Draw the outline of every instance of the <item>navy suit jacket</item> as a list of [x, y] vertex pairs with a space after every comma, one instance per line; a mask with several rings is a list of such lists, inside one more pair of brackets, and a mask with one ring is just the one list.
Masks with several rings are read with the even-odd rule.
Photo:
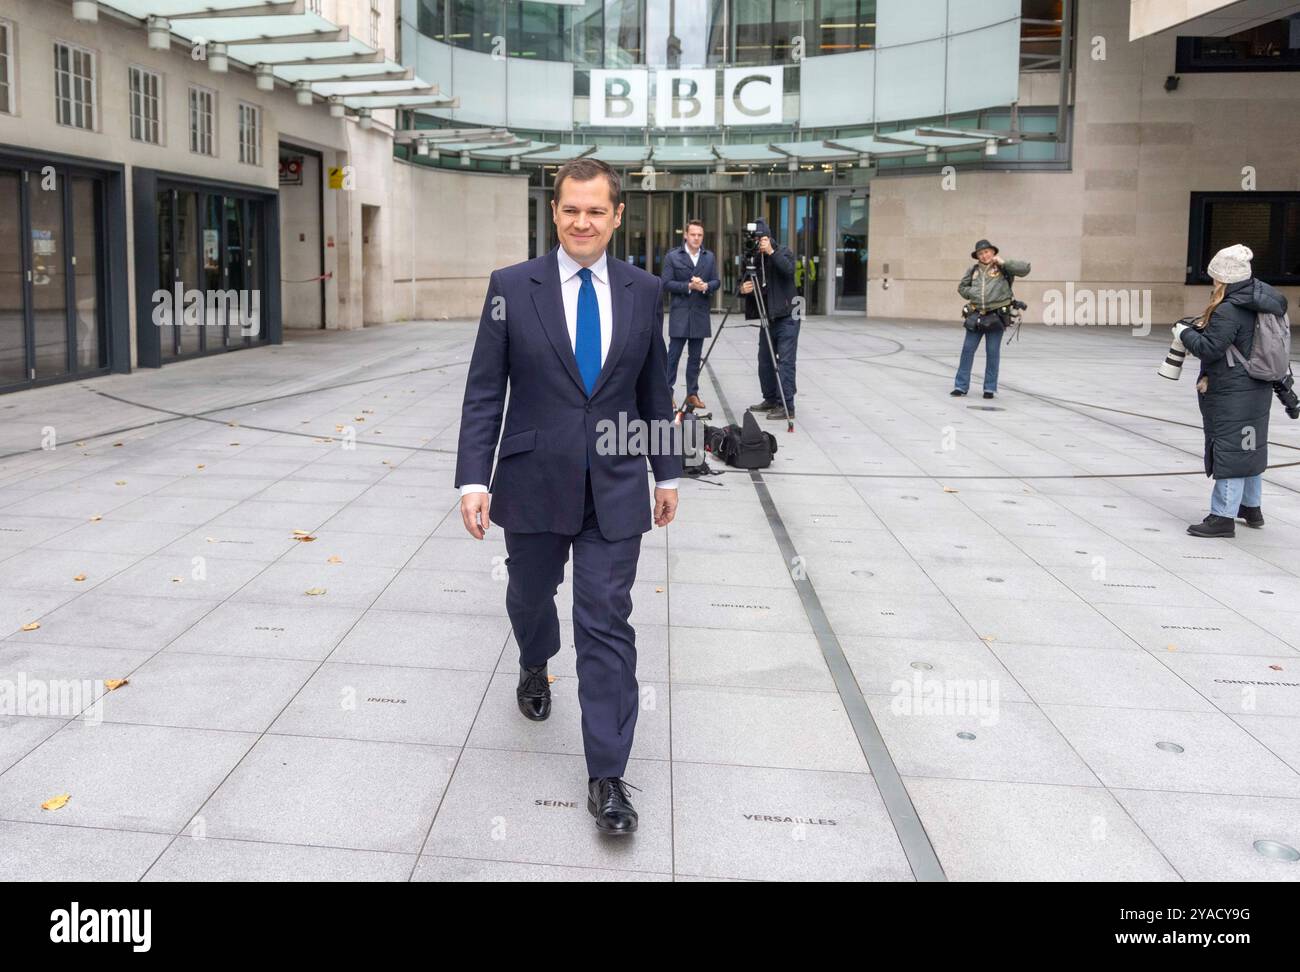
[[[613, 257], [607, 259], [612, 306], [612, 334], [608, 353], [590, 398], [586, 393], [567, 328], [555, 248], [544, 256], [492, 272], [467, 378], [461, 417], [455, 485], [491, 482], [490, 520], [513, 532], [576, 535], [583, 525], [588, 462], [599, 529], [607, 540], [626, 539], [651, 529], [651, 497], [646, 465], [653, 435], [644, 436], [645, 447], [601, 455], [596, 440], [607, 429], [602, 420], [631, 429], [637, 419], [673, 421], [671, 394], [667, 381], [660, 279]], [[683, 472], [681, 456], [649, 455], [656, 482], [677, 478]], [[489, 479], [499, 433], [495, 477]]]
[[[669, 336], [675, 338], [705, 338], [711, 335], [710, 305], [713, 294], [720, 286], [715, 259], [711, 251], [701, 248], [698, 265], [693, 264], [684, 246], [680, 246], [665, 254], [662, 275], [665, 289], [672, 295], [670, 301]], [[709, 286], [706, 294], [689, 290], [688, 284], [692, 276], [698, 276]]]

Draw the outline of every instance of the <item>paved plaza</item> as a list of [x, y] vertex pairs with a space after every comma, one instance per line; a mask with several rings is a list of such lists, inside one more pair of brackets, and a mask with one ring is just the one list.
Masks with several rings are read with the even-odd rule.
[[[1168, 329], [1140, 339], [1119, 328], [1029, 328], [1002, 353], [1002, 391], [994, 401], [948, 397], [962, 336], [959, 324], [896, 323], [852, 317], [807, 320], [800, 341], [797, 431], [767, 421], [780, 443], [772, 469], [683, 481], [677, 522], [646, 535], [634, 595], [642, 705], [628, 778], [642, 826], [632, 839], [602, 839], [587, 812], [571, 631], [552, 666], [554, 713], [545, 724], [526, 721], [516, 707], [517, 654], [505, 611], [505, 551], [499, 527], [481, 544], [465, 535], [452, 486], [460, 404], [474, 321], [389, 325], [358, 332], [290, 332], [283, 345], [11, 394], [0, 403], [0, 701], [0, 872], [30, 880], [1300, 880], [1300, 728], [1300, 425], [1273, 407], [1270, 464], [1264, 488], [1265, 527], [1227, 540], [1194, 540], [1183, 531], [1209, 511], [1193, 373], [1176, 384], [1157, 377]], [[719, 426], [758, 399], [754, 332], [731, 321], [716, 347], [701, 392]], [[33, 702], [33, 687], [128, 682], [74, 712]], [[558, 598], [561, 621], [572, 616], [567, 582]]]

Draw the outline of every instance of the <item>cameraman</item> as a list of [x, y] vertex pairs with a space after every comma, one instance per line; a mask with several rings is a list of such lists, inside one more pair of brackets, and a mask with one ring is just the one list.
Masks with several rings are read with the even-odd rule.
[[958, 398], [968, 393], [975, 353], [982, 337], [986, 337], [986, 362], [983, 386], [983, 398], [992, 399], [996, 393], [1000, 359], [1001, 336], [1009, 322], [1010, 308], [1014, 298], [1011, 285], [1013, 278], [1029, 275], [1030, 263], [1001, 258], [997, 247], [985, 239], [977, 242], [971, 255], [977, 262], [967, 272], [959, 284], [958, 293], [968, 301], [964, 310], [966, 335], [955, 380], [955, 387], [949, 394]]
[[[749, 407], [751, 411], [768, 411], [768, 418], [778, 420], [793, 419], [795, 415], [794, 399], [797, 346], [800, 322], [794, 315], [796, 258], [787, 246], [773, 247], [770, 229], [764, 220], [758, 219], [754, 221], [757, 238], [757, 280], [769, 323], [769, 332], [777, 360], [773, 362], [767, 335], [759, 333], [758, 363], [759, 377], [763, 401]], [[745, 316], [747, 320], [759, 319], [758, 305], [754, 295], [754, 281], [747, 279], [741, 284], [740, 293], [745, 296]], [[780, 380], [778, 387], [777, 370], [779, 366]]]

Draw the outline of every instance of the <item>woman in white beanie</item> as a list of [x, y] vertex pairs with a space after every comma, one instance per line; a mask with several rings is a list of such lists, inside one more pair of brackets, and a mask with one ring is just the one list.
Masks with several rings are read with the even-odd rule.
[[[1215, 282], [1209, 305], [1192, 326], [1174, 324], [1174, 334], [1202, 364], [1196, 387], [1205, 436], [1205, 473], [1215, 480], [1210, 513], [1202, 522], [1187, 527], [1190, 534], [1201, 537], [1234, 537], [1236, 517], [1244, 520], [1249, 527], [1262, 527], [1264, 522], [1261, 507], [1262, 474], [1267, 467], [1268, 425], [1273, 392], [1271, 383], [1250, 377], [1243, 363], [1252, 353], [1258, 313], [1286, 314], [1287, 299], [1274, 288], [1251, 275], [1252, 250], [1239, 243], [1217, 252], [1206, 271]], [[1228, 353], [1234, 346], [1240, 357]]]

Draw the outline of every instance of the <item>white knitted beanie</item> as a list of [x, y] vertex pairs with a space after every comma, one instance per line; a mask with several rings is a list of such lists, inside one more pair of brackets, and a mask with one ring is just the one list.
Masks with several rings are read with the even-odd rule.
[[1220, 250], [1209, 263], [1207, 273], [1213, 280], [1226, 284], [1232, 284], [1250, 279], [1252, 275], [1251, 264], [1253, 252], [1243, 244], [1236, 244]]

